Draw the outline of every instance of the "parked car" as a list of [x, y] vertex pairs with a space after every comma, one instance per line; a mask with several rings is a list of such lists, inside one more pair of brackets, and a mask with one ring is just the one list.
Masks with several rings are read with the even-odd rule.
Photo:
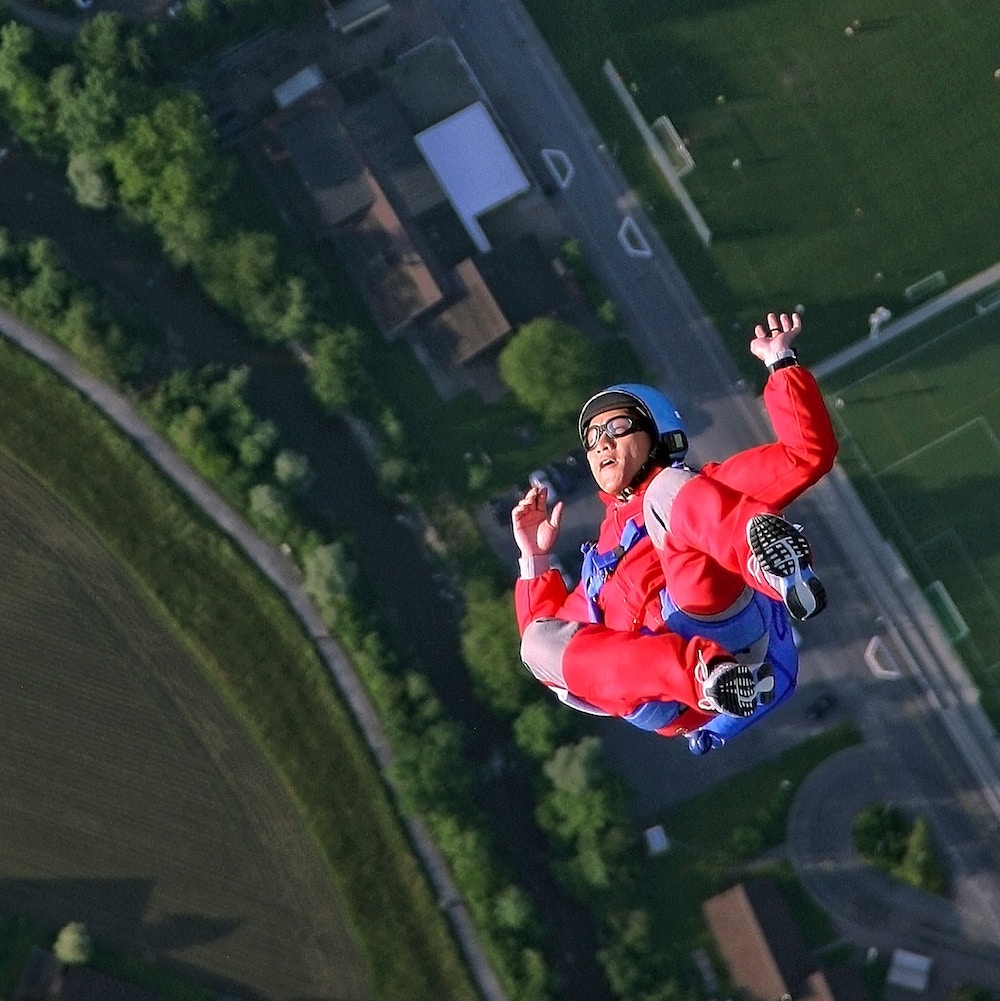
[[836, 705], [836, 698], [831, 692], [826, 692], [821, 695], [809, 705], [806, 711], [807, 718], [814, 722], [822, 719], [830, 713]]

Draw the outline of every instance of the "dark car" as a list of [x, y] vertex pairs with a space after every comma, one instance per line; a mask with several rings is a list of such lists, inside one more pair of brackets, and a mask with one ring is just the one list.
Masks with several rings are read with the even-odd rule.
[[831, 692], [826, 692], [820, 696], [810, 704], [806, 710], [806, 714], [807, 718], [813, 721], [818, 721], [822, 719], [832, 711], [836, 705], [836, 698]]

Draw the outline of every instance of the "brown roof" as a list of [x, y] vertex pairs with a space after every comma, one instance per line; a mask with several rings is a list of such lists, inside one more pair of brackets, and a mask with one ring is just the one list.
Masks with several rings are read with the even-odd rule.
[[388, 337], [395, 335], [412, 321], [442, 301], [443, 295], [428, 266], [380, 186], [369, 171], [365, 170], [364, 175], [373, 199], [371, 206], [362, 218], [334, 232], [333, 237], [341, 250], [343, 259], [363, 291], [381, 331]]
[[460, 291], [457, 299], [425, 323], [425, 344], [437, 360], [453, 365], [461, 365], [470, 361], [488, 348], [496, 344], [511, 331], [511, 325], [487, 286], [475, 263], [470, 259], [465, 259], [452, 270]]
[[703, 912], [730, 971], [734, 983], [758, 1001], [774, 1001], [787, 995], [797, 1001], [811, 996], [806, 985], [809, 974], [815, 969], [777, 884], [772, 879], [762, 879], [738, 885], [704, 902]]

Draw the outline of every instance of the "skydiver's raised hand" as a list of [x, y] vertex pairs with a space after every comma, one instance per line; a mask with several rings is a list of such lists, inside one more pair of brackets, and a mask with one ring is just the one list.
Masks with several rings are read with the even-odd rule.
[[514, 538], [522, 556], [527, 557], [550, 553], [558, 538], [563, 510], [563, 502], [557, 502], [549, 514], [546, 489], [532, 486], [521, 500], [512, 509], [511, 516]]
[[782, 358], [794, 356], [794, 342], [802, 331], [802, 320], [798, 313], [773, 313], [768, 313], [764, 323], [756, 325], [754, 331], [755, 337], [750, 343], [750, 352], [766, 366], [770, 366]]

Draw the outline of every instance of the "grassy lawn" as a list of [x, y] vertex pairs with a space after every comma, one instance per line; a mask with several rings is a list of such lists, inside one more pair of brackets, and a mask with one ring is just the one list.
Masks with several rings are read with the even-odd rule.
[[923, 587], [940, 581], [969, 631], [966, 637], [938, 588], [930, 595], [975, 677], [988, 712], [1000, 721], [1000, 533], [995, 504], [996, 484], [1000, 475], [1000, 312], [978, 316], [969, 303], [888, 344], [878, 352], [823, 381], [842, 444], [841, 460], [881, 529], [894, 541]]
[[375, 996], [382, 998], [468, 998], [474, 994], [449, 930], [404, 835], [381, 778], [309, 640], [282, 599], [243, 557], [103, 420], [51, 374], [3, 343], [0, 348], [0, 448], [26, 468], [98, 535], [154, 610], [198, 660], [282, 779], [327, 867], [331, 895], [338, 901], [363, 950]]
[[[834, 752], [859, 742], [860, 736], [850, 727], [836, 727], [784, 753], [779, 760], [770, 761], [735, 778], [718, 783], [708, 794], [685, 802], [660, 815], [648, 817], [646, 823], [661, 823], [671, 841], [671, 851], [643, 862], [643, 875], [654, 926], [663, 940], [680, 943], [680, 960], [694, 944], [704, 944], [708, 941], [701, 909], [702, 902], [738, 880], [746, 864], [785, 840], [788, 807], [797, 787], [813, 769]], [[830, 925], [781, 866], [774, 870], [784, 884], [793, 888], [789, 896], [806, 943], [814, 949], [830, 940]]]
[[[528, 7], [608, 143], [628, 173], [722, 331], [738, 320], [744, 328], [772, 303], [805, 304], [828, 353], [865, 334], [868, 314], [879, 302], [901, 312], [905, 287], [940, 268], [952, 284], [1000, 259], [1000, 233], [993, 223], [1000, 205], [1000, 170], [991, 139], [1000, 84], [994, 77], [1000, 43], [1000, 23], [989, 5], [918, 0], [896, 14], [869, 0], [838, 0], [813, 6], [786, 0], [657, 3], [653, 0], [528, 0]], [[689, 234], [678, 237], [677, 210], [600, 70], [606, 57], [615, 63], [648, 121], [666, 113], [686, 140], [697, 166], [684, 181], [715, 236], [709, 255], [695, 247]]]

